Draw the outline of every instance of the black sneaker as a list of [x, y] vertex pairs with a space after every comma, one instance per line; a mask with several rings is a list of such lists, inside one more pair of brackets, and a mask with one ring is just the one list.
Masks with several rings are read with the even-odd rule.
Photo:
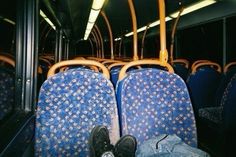
[[126, 135], [121, 138], [120, 139], [116, 144], [114, 148], [114, 153], [115, 157], [135, 157], [135, 152], [137, 147], [137, 143], [135, 137], [134, 137], [130, 135]]
[[105, 126], [97, 126], [92, 129], [92, 130], [89, 141], [90, 149], [90, 156], [93, 157], [100, 157], [106, 152], [111, 152], [114, 147], [110, 144], [109, 133], [109, 132]]

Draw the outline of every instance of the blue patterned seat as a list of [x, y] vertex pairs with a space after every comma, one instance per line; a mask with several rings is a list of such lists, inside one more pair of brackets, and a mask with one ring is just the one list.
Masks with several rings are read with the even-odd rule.
[[15, 101], [15, 82], [15, 78], [14, 71], [13, 69], [9, 69], [5, 67], [0, 67], [0, 120], [2, 120], [8, 115], [12, 112], [14, 103]]
[[89, 150], [88, 141], [89, 135], [93, 127], [97, 125], [105, 125], [109, 130], [111, 141], [116, 142], [119, 137], [119, 129], [117, 109], [114, 90], [111, 82], [100, 73], [96, 73], [87, 69], [71, 69], [48, 78], [43, 84], [40, 91], [38, 104], [36, 113], [35, 156], [74, 156], [89, 157]]
[[164, 71], [163, 70], [147, 68], [148, 69], [144, 69], [136, 70], [127, 74], [125, 78], [119, 82], [118, 88], [116, 89], [117, 95], [119, 113], [121, 114], [121, 129], [122, 135], [130, 134], [136, 137], [139, 144], [146, 140], [161, 134], [175, 134], [188, 144], [192, 146], [197, 146], [197, 137], [195, 119], [191, 103], [189, 96], [188, 91], [184, 82], [180, 77], [175, 74]]

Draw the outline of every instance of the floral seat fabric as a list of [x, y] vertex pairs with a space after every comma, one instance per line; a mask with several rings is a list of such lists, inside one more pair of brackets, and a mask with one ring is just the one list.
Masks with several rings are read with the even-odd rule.
[[119, 84], [117, 91], [119, 113], [121, 114], [122, 135], [130, 134], [136, 137], [139, 145], [144, 141], [145, 141], [161, 134], [175, 134], [181, 138], [184, 142], [192, 146], [197, 147], [197, 137], [195, 119], [188, 91], [186, 86], [184, 82], [178, 75], [167, 72], [162, 70], [154, 69], [140, 69], [142, 70], [137, 70], [127, 74], [127, 75]]
[[36, 137], [35, 152], [35, 156], [74, 156], [89, 157], [89, 148], [88, 141], [92, 128], [98, 125], [105, 125], [109, 131], [111, 140], [114, 144], [119, 137], [119, 129], [117, 109], [114, 90], [112, 84], [108, 79], [104, 78], [102, 74], [93, 72], [94, 71], [83, 69], [72, 69], [65, 72], [56, 74], [45, 81], [41, 88], [39, 96], [39, 100], [36, 113], [36, 130], [35, 139]]

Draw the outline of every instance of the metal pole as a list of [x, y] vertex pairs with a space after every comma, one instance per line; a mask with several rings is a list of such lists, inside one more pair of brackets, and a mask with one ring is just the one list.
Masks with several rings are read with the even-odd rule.
[[97, 42], [98, 46], [98, 58], [101, 58], [101, 45], [98, 35], [95, 28], [94, 30], [93, 28], [93, 32]]
[[226, 18], [223, 18], [223, 64], [222, 62], [223, 66], [224, 67], [227, 63], [227, 44], [226, 46], [227, 42], [227, 40], [226, 33], [227, 33], [226, 30], [227, 32], [226, 28], [227, 30], [226, 25]]
[[104, 11], [101, 11], [101, 14], [105, 21], [109, 32], [110, 42], [110, 47], [111, 55], [111, 59], [114, 59], [114, 55], [113, 40], [113, 35], [110, 23]]
[[95, 42], [96, 48], [96, 56], [98, 59], [99, 55], [99, 45], [95, 35], [92, 31], [91, 34], [93, 37]]
[[98, 39], [100, 39], [100, 43], [101, 45], [100, 44], [101, 48], [101, 58], [104, 58], [104, 45], [102, 36], [100, 31], [97, 25], [95, 23], [94, 28], [95, 28], [98, 35]]
[[166, 47], [166, 30], [165, 15], [165, 4], [164, 0], [158, 0], [159, 4], [159, 8], [160, 24], [160, 46], [161, 48], [159, 56], [160, 57], [160, 61], [165, 62], [169, 61], [168, 60], [168, 53]]
[[58, 52], [58, 62], [62, 61], [62, 57], [63, 43], [63, 33], [61, 29], [59, 31], [59, 39]]
[[38, 0], [17, 0], [17, 9], [16, 44], [16, 82], [16, 103], [17, 107], [26, 111], [32, 111], [34, 106], [36, 105], [37, 93], [37, 79], [38, 57], [38, 14], [39, 16]]
[[175, 36], [177, 25], [179, 21], [181, 14], [184, 9], [185, 8], [181, 8], [181, 10], [179, 12], [178, 16], [175, 21], [172, 29], [171, 39], [170, 54], [170, 64], [173, 65], [173, 60], [174, 56], [173, 58], [173, 52], [174, 46]]
[[91, 39], [89, 38], [88, 38], [92, 51], [92, 55], [94, 58], [94, 47]]
[[139, 58], [143, 59], [144, 53], [144, 44], [147, 31], [149, 28], [149, 24], [146, 28], [142, 38], [142, 42], [141, 53], [141, 57]]
[[134, 61], [139, 59], [138, 56], [138, 47], [137, 43], [138, 45], [137, 29], [137, 21], [134, 7], [133, 2], [133, 0], [128, 0], [128, 2], [131, 14], [133, 29], [133, 59]]
[[59, 59], [58, 57], [59, 55], [59, 49], [58, 51], [59, 47], [59, 40], [60, 32], [57, 28], [56, 31], [56, 39], [55, 46], [54, 59], [54, 63], [58, 63]]

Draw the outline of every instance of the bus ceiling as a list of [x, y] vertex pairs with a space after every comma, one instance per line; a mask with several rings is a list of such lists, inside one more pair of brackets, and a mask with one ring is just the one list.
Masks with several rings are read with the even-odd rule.
[[[54, 22], [57, 28], [62, 28], [66, 35], [67, 36], [74, 39], [76, 41], [83, 40], [84, 35], [89, 15], [93, 0], [80, 1], [78, 0], [43, 0], [43, 9], [47, 12]], [[216, 0], [213, 4], [207, 7], [207, 9], [200, 9], [189, 14], [181, 17], [178, 27], [178, 29], [212, 20], [227, 16], [236, 13], [236, 4], [235, 0]], [[113, 38], [116, 39], [124, 37], [127, 33], [132, 32], [131, 25], [132, 27], [130, 16], [128, 4], [128, 0], [111, 1], [113, 0], [105, 0], [102, 10], [106, 15], [109, 19], [111, 26], [113, 34]], [[137, 16], [137, 25], [139, 29], [157, 20], [156, 17], [158, 17], [157, 5], [158, 5], [156, 0], [148, 0], [151, 2], [147, 3], [139, 0], [133, 1]], [[203, 0], [166, 0], [166, 16], [170, 18], [167, 23], [167, 30], [171, 29], [172, 22], [170, 22], [173, 17], [170, 16], [171, 14], [176, 12], [182, 8], [186, 8], [190, 6], [205, 0]], [[104, 20], [100, 15], [96, 22], [96, 24], [100, 30], [104, 40], [109, 40], [109, 34]], [[147, 37], [152, 36], [157, 34], [156, 28], [154, 29], [149, 29]], [[131, 38], [125, 38], [129, 40], [133, 38]], [[215, 1], [213, 0], [206, 0], [207, 1]], [[142, 31], [145, 31], [144, 27]], [[154, 25], [157, 26], [158, 24]]]

